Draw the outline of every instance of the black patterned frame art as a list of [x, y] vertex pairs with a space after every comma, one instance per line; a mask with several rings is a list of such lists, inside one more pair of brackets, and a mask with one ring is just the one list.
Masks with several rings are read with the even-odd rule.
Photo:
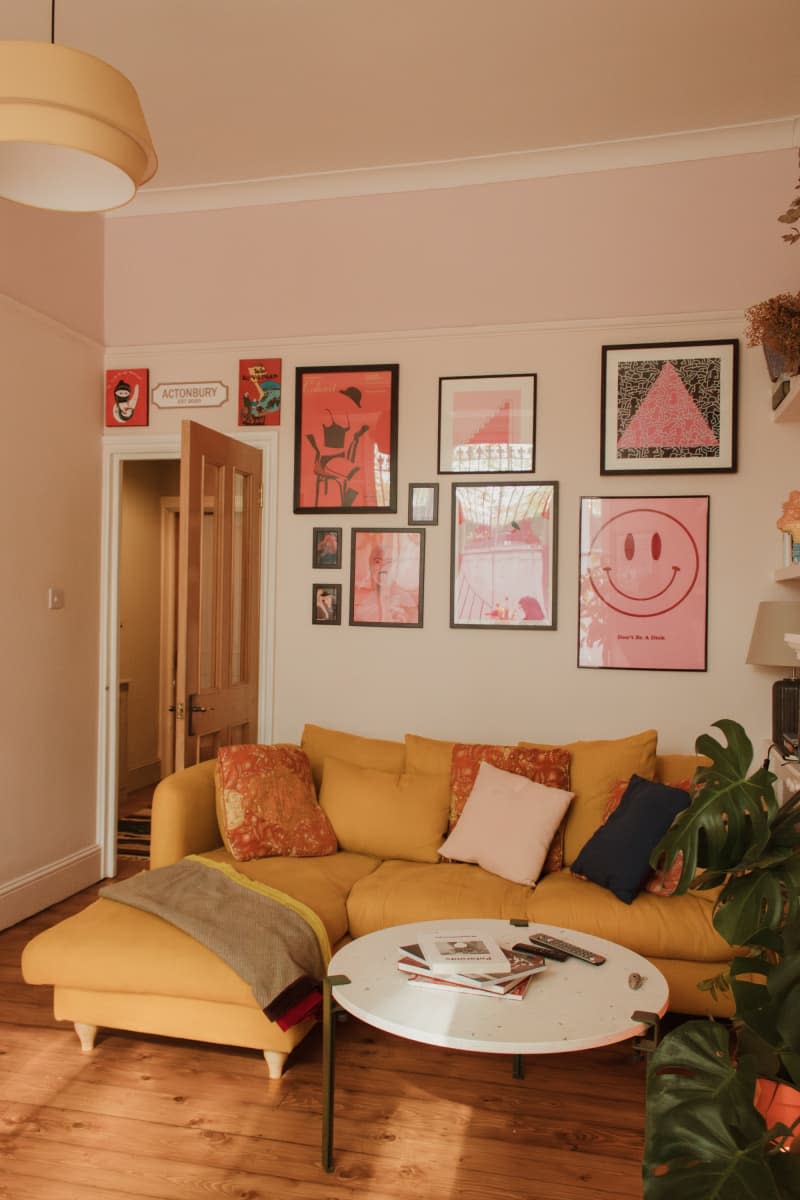
[[737, 466], [738, 346], [736, 339], [604, 346], [602, 353], [601, 444], [601, 475], [624, 474], [736, 472]]

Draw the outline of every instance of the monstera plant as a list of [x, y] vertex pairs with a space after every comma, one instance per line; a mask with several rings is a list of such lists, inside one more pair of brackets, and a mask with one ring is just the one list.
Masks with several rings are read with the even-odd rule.
[[[733, 720], [715, 722], [727, 744], [707, 734], [696, 739], [696, 751], [711, 761], [695, 771], [693, 802], [677, 819], [652, 855], [654, 864], [663, 856], [666, 869], [682, 855], [683, 865], [678, 890], [720, 888], [712, 916], [715, 928], [735, 950], [729, 971], [701, 986], [731, 991], [736, 1012], [732, 1021], [688, 1020], [667, 1034], [652, 1057], [648, 1069], [645, 1159], [643, 1166], [645, 1200], [786, 1200], [800, 1195], [800, 1134], [800, 1027], [800, 792], [781, 807], [774, 792], [775, 777], [764, 764], [750, 774], [754, 749], [742, 727]], [[777, 1121], [765, 1111], [763, 1096], [779, 1087], [789, 1098], [789, 1116]]]

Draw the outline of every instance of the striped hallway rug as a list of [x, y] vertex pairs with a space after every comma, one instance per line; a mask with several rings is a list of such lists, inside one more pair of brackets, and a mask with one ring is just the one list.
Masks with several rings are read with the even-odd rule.
[[117, 857], [148, 859], [150, 850], [151, 808], [147, 807], [118, 819], [117, 848]]

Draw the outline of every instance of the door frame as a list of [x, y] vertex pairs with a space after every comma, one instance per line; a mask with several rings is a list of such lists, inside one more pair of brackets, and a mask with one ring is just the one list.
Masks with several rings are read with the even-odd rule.
[[[104, 877], [114, 876], [116, 868], [117, 788], [118, 766], [119, 632], [119, 544], [123, 463], [132, 460], [180, 460], [181, 430], [172, 434], [104, 435], [102, 439], [102, 469], [98, 726], [96, 785], [96, 838], [101, 850]], [[258, 741], [267, 743], [272, 741], [275, 626], [278, 430], [266, 429], [239, 437], [239, 433], [226, 433], [263, 451], [263, 499], [261, 537], [259, 709]]]

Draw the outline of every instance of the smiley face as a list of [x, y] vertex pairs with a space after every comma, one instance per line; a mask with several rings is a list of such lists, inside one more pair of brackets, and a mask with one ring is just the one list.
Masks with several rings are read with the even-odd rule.
[[649, 508], [634, 508], [620, 513], [603, 524], [593, 538], [590, 549], [591, 561], [589, 580], [596, 595], [609, 608], [626, 616], [647, 618], [662, 615], [678, 607], [689, 595], [697, 580], [700, 568], [699, 550], [693, 535], [681, 521], [661, 511]]

